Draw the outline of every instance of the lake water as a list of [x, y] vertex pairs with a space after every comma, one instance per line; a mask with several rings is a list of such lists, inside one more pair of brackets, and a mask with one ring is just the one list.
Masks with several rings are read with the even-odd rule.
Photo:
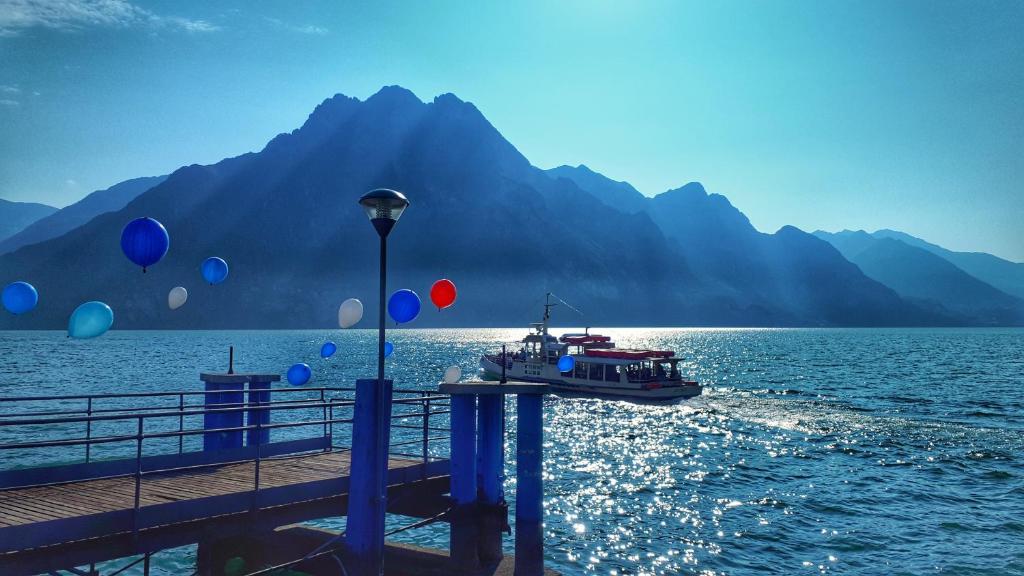
[[[909, 574], [1024, 574], [1024, 329], [856, 329], [708, 330], [608, 329], [620, 346], [671, 348], [686, 358], [685, 371], [706, 385], [703, 397], [674, 406], [649, 406], [599, 400], [550, 398], [545, 404], [546, 555], [549, 565], [567, 574], [744, 574], [767, 573]], [[225, 369], [229, 344], [236, 347], [236, 370], [284, 372], [292, 362], [306, 361], [314, 368], [313, 384], [347, 386], [357, 377], [374, 376], [375, 332], [359, 331], [177, 332], [113, 332], [92, 341], [68, 341], [58, 332], [0, 332], [0, 396], [58, 393], [199, 389], [198, 372]], [[397, 350], [387, 365], [398, 386], [431, 387], [451, 363], [474, 375], [479, 353], [521, 338], [525, 330], [396, 330], [388, 333]], [[195, 549], [183, 548], [157, 554], [154, 565], [166, 573], [191, 574]], [[401, 533], [403, 540], [438, 546], [448, 544], [445, 526]], [[339, 353], [329, 361], [318, 358], [319, 345], [329, 338], [338, 343]], [[511, 481], [506, 488], [512, 501], [515, 487]]]

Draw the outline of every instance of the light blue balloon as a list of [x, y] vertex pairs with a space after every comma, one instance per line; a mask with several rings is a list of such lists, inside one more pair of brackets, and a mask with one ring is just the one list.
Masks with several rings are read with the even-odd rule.
[[35, 288], [31, 284], [21, 281], [16, 281], [6, 286], [2, 293], [2, 302], [4, 307], [10, 312], [14, 314], [23, 314], [33, 309], [38, 304], [38, 294]]
[[209, 257], [201, 265], [202, 276], [209, 284], [214, 285], [218, 284], [224, 281], [228, 275], [228, 266], [225, 260], [218, 257]]
[[394, 351], [394, 346], [391, 342], [387, 341], [384, 344], [384, 354], [385, 358], [389, 357]]
[[305, 384], [311, 379], [311, 369], [306, 363], [296, 363], [290, 367], [287, 373], [287, 381], [294, 386], [300, 386]]
[[83, 339], [98, 337], [108, 331], [114, 320], [113, 310], [106, 304], [98, 301], [89, 301], [78, 306], [71, 315], [68, 328], [68, 337]]
[[574, 369], [575, 361], [573, 356], [568, 355], [564, 355], [559, 358], [557, 365], [558, 369], [563, 373], [572, 371]]
[[387, 306], [388, 313], [398, 324], [409, 322], [416, 318], [420, 312], [421, 302], [417, 294], [411, 290], [406, 289], [402, 289], [393, 293], [389, 299]]
[[334, 342], [328, 341], [322, 345], [321, 349], [320, 354], [322, 358], [327, 358], [333, 355], [337, 351], [337, 347]]

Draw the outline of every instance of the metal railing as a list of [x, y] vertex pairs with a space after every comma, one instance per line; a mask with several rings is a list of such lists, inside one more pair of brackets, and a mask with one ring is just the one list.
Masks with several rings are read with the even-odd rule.
[[[89, 476], [87, 480], [134, 476], [133, 524], [137, 530], [143, 479], [148, 475], [190, 471], [243, 463], [253, 463], [253, 506], [260, 489], [260, 464], [267, 460], [292, 457], [309, 449], [264, 456], [265, 447], [274, 446], [269, 435], [278, 430], [279, 440], [323, 439], [321, 451], [350, 450], [349, 446], [336, 444], [336, 438], [350, 439], [352, 433], [336, 435], [335, 426], [353, 423], [354, 388], [321, 387], [218, 390], [214, 393], [250, 394], [248, 402], [190, 403], [185, 400], [210, 394], [204, 391], [147, 392], [15, 397], [0, 397], [0, 463], [4, 454], [59, 450], [58, 455], [45, 462], [34, 457], [31, 467], [17, 466], [15, 472], [37, 472], [38, 481], [10, 486], [0, 485], [0, 491], [85, 480], [49, 479], [46, 471], [71, 464], [98, 464], [93, 448], [134, 444], [134, 455], [115, 454], [101, 462], [134, 461], [133, 472], [121, 470], [106, 476]], [[446, 415], [450, 413], [449, 396], [426, 390], [394, 390], [391, 455], [420, 459], [424, 465], [438, 458], [444, 449], [432, 449], [432, 444], [449, 439]], [[236, 433], [245, 436], [255, 431], [255, 447], [250, 436], [247, 442], [250, 454], [243, 450], [234, 457], [199, 463], [146, 467], [147, 456], [185, 455], [188, 440], [211, 434]], [[236, 422], [248, 417], [250, 422], [243, 425], [211, 428], [193, 423], [206, 420], [209, 415], [235, 415]], [[67, 448], [84, 446], [84, 460], [69, 459]], [[252, 418], [254, 413], [267, 410], [277, 421], [264, 423], [262, 418]], [[315, 428], [320, 430], [320, 436], [299, 437], [298, 430]], [[164, 452], [146, 455], [147, 440], [149, 446], [159, 443]], [[268, 393], [276, 400], [256, 402], [251, 395]], [[17, 430], [29, 439], [4, 441]], [[161, 399], [157, 405], [138, 405], [144, 399]], [[66, 431], [70, 427], [81, 426], [76, 434]], [[97, 434], [97, 429], [112, 427], [109, 432]], [[306, 397], [286, 398], [304, 392]], [[262, 442], [263, 432], [268, 432], [267, 440]], [[0, 474], [13, 471], [5, 467]], [[170, 421], [175, 424], [160, 427]]]

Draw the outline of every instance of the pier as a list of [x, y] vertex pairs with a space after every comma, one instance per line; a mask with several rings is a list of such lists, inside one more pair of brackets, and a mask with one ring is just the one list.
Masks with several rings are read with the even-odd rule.
[[[196, 574], [225, 574], [224, 558], [243, 558], [247, 567], [241, 574], [258, 573], [279, 560], [310, 574], [341, 573], [316, 569], [328, 554], [349, 566], [348, 574], [358, 574], [359, 555], [352, 536], [289, 526], [318, 519], [359, 514], [359, 458], [366, 460], [355, 387], [272, 388], [276, 375], [202, 374], [205, 390], [0, 398], [0, 573], [13, 576], [67, 571], [100, 576], [95, 563], [124, 558], [124, 564], [103, 573], [111, 575], [129, 567], [148, 575], [152, 553], [179, 546], [199, 544]], [[386, 512], [411, 518], [407, 530], [442, 521], [452, 525], [451, 552], [388, 544], [384, 551], [385, 573], [541, 574], [539, 445], [527, 447], [530, 463], [518, 471], [534, 499], [517, 514], [516, 559], [502, 557], [502, 532], [509, 527], [503, 489], [503, 419], [505, 394], [526, 394], [527, 402], [520, 404], [520, 424], [539, 428], [530, 442], [539, 442], [540, 400], [546, 386], [458, 384], [431, 389], [395, 389], [388, 429], [390, 444], [386, 467]], [[294, 541], [319, 541], [310, 551], [283, 544]], [[382, 527], [368, 538], [385, 538]]]

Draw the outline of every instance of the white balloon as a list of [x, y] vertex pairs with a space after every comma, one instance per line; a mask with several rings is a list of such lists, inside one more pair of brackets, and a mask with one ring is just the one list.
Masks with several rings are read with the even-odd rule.
[[338, 318], [339, 326], [344, 329], [352, 326], [359, 322], [363, 315], [363, 305], [359, 299], [351, 298], [344, 301], [339, 308]]
[[454, 365], [447, 368], [444, 373], [443, 379], [444, 383], [452, 384], [457, 382], [461, 378], [462, 372], [460, 367]]
[[183, 287], [179, 286], [171, 289], [168, 295], [168, 304], [171, 310], [176, 309], [184, 305], [188, 296], [187, 290]]

